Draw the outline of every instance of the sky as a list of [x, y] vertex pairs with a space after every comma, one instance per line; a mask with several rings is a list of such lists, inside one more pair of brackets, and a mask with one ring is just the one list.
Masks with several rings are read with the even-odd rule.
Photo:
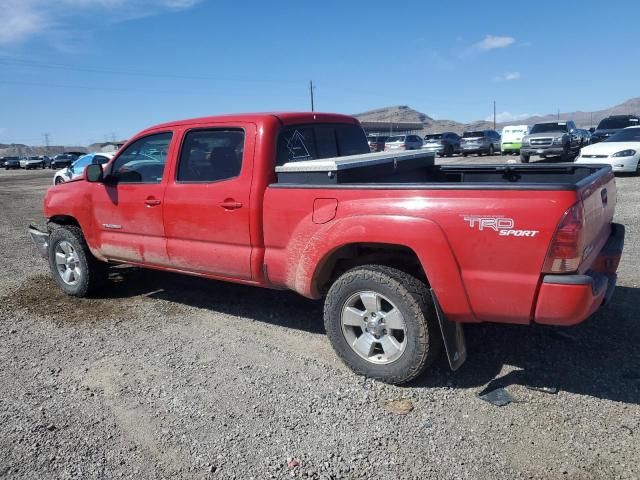
[[392, 105], [408, 105], [435, 118], [467, 122], [490, 118], [496, 100], [499, 121], [509, 121], [535, 114], [607, 108], [639, 94], [640, 62], [636, 49], [640, 1], [615, 1], [592, 8], [584, 1], [518, 1], [394, 2], [331, 0], [314, 1], [140, 0], [0, 0], [0, 143], [44, 144], [44, 133], [48, 133], [51, 145], [81, 145], [113, 139], [124, 139], [149, 126], [169, 120], [236, 112], [310, 110], [309, 81], [314, 80], [316, 111], [354, 113]]

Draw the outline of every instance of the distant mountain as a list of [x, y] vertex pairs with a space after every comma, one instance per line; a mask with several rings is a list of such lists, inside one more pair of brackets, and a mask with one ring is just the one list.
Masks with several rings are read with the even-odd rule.
[[[606, 109], [590, 112], [579, 111], [559, 113], [560, 120], [572, 120], [580, 127], [588, 127], [592, 126], [596, 127], [599, 121], [608, 116], [615, 115], [640, 114], [640, 97], [636, 97], [628, 100], [618, 105]], [[500, 126], [518, 124], [533, 124], [539, 122], [558, 120], [558, 114], [548, 114], [541, 116], [534, 116], [518, 121], [499, 124]]]
[[47, 147], [43, 146], [30, 146], [23, 144], [0, 144], [0, 157], [11, 156], [34, 156], [47, 155], [51, 156], [62, 153], [71, 151], [78, 152], [85, 152], [88, 150], [84, 147], [74, 146], [51, 146]]
[[[493, 122], [484, 120], [464, 124], [453, 120], [436, 120], [407, 106], [390, 106], [392, 107], [381, 108], [353, 115], [362, 121], [377, 121], [410, 122], [423, 123], [423, 129], [418, 133], [422, 134], [449, 131], [460, 133], [466, 130], [480, 130], [493, 128]], [[631, 114], [640, 114], [640, 96], [628, 100], [618, 105], [605, 109], [591, 112], [577, 111], [560, 113], [558, 117], [562, 120], [572, 119], [580, 127], [596, 126], [599, 121], [610, 115]], [[535, 116], [509, 122], [498, 122], [495, 129], [499, 130], [506, 125], [526, 124], [531, 125], [539, 122], [556, 120], [559, 114], [547, 114], [549, 115]]]
[[356, 117], [362, 121], [375, 121], [398, 122], [431, 123], [433, 119], [425, 114], [417, 111], [407, 106], [392, 106], [368, 111], [354, 115]]

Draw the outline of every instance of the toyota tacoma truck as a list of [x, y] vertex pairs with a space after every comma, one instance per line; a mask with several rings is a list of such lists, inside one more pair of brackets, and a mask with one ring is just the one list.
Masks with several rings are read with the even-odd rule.
[[574, 122], [570, 120], [566, 121], [541, 122], [534, 125], [528, 135], [523, 136], [520, 152], [520, 158], [522, 163], [528, 163], [531, 156], [537, 155], [543, 158], [547, 156], [560, 156], [563, 161], [568, 161], [576, 157], [583, 143]]
[[432, 153], [422, 151], [370, 153], [366, 137], [357, 120], [344, 115], [313, 113], [280, 113], [211, 117], [160, 124], [135, 135], [107, 165], [89, 165], [82, 178], [49, 188], [43, 201], [47, 228], [29, 228], [35, 244], [47, 260], [56, 283], [70, 296], [87, 296], [105, 284], [107, 264], [126, 264], [275, 289], [291, 289], [310, 299], [324, 298], [324, 325], [337, 355], [355, 372], [390, 383], [404, 383], [416, 377], [444, 350], [453, 370], [466, 359], [463, 324], [487, 322], [565, 326], [580, 324], [612, 296], [624, 239], [624, 228], [612, 222], [616, 200], [615, 179], [609, 166], [566, 164], [542, 165], [435, 165]]

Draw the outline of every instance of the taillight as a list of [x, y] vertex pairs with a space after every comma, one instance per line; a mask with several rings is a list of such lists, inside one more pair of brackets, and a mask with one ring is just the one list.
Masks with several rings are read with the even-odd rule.
[[584, 249], [583, 240], [584, 220], [582, 203], [578, 202], [565, 212], [557, 228], [551, 243], [545, 262], [543, 269], [543, 273], [567, 273], [577, 271], [582, 259]]

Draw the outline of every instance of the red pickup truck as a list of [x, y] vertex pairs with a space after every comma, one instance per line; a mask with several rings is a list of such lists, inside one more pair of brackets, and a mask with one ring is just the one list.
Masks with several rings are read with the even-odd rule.
[[355, 118], [336, 114], [285, 113], [218, 116], [167, 123], [144, 130], [129, 141], [108, 164], [88, 166], [84, 177], [49, 189], [44, 201], [47, 230], [29, 229], [40, 252], [47, 258], [55, 281], [69, 295], [85, 296], [104, 283], [107, 263], [122, 263], [277, 289], [291, 289], [309, 298], [325, 298], [324, 319], [327, 334], [338, 355], [355, 372], [391, 383], [409, 382], [431, 363], [443, 346], [454, 369], [466, 358], [462, 323], [485, 322], [566, 326], [582, 322], [611, 297], [624, 241], [624, 228], [612, 222], [616, 200], [616, 183], [610, 167], [572, 164], [540, 165], [434, 165], [432, 154], [422, 152], [370, 153], [365, 134]]

